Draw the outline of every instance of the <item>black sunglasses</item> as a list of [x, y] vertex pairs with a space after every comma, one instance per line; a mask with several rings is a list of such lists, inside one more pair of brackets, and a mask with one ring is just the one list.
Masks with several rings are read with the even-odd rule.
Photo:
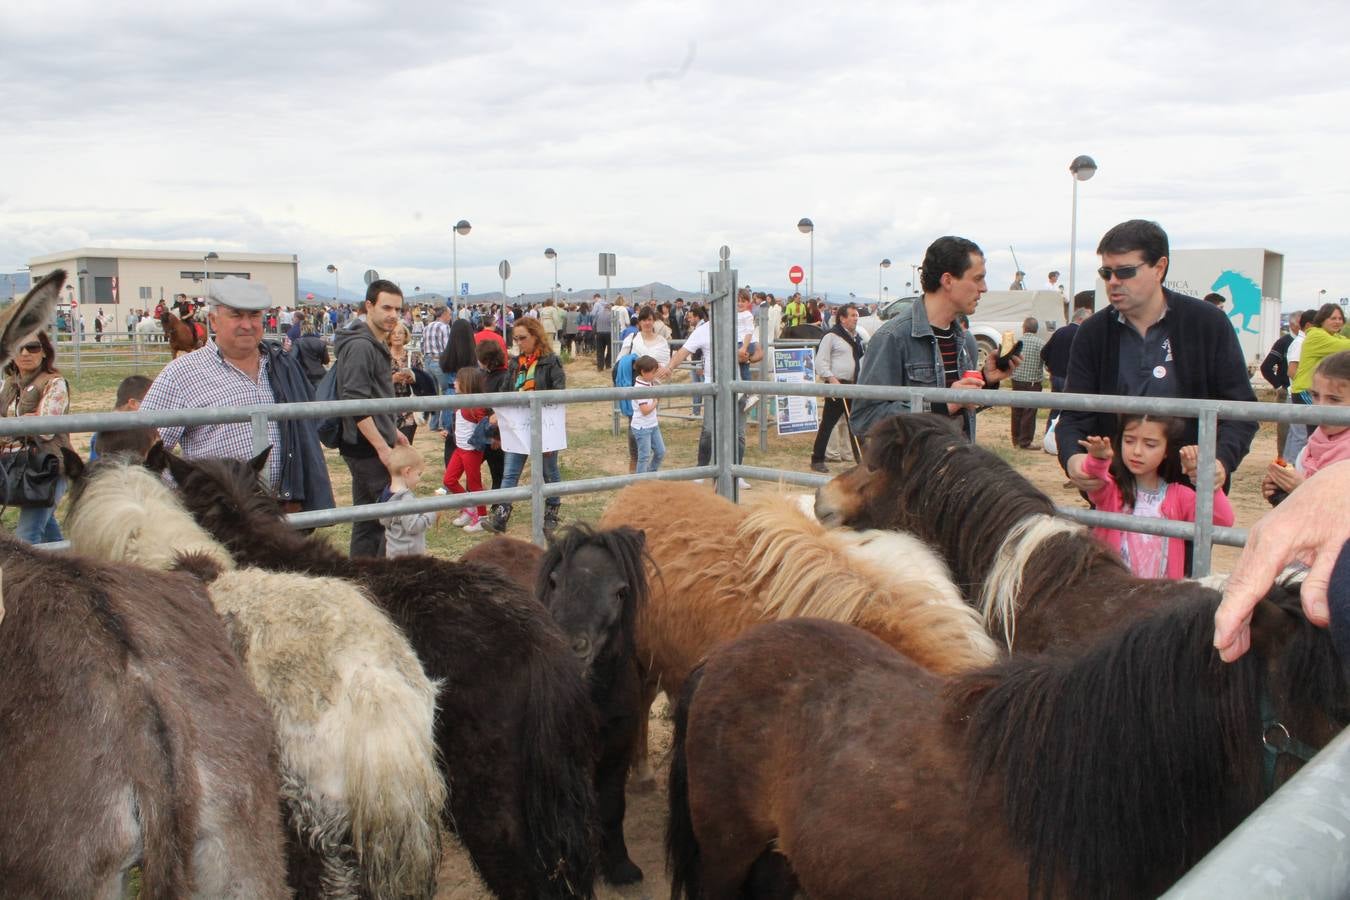
[[22, 352], [37, 354], [43, 353], [43, 345], [39, 342], [33, 342], [21, 346], [19, 349]]
[[1138, 273], [1139, 269], [1149, 267], [1150, 263], [1119, 266], [1114, 268], [1102, 266], [1098, 269], [1097, 273], [1103, 281], [1110, 281], [1113, 275], [1121, 281], [1132, 279]]

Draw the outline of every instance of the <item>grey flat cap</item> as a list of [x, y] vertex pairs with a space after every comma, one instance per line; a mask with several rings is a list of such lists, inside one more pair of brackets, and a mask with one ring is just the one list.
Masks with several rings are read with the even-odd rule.
[[217, 281], [213, 280], [209, 286], [208, 299], [210, 303], [223, 305], [242, 310], [267, 310], [274, 305], [267, 289], [262, 285], [247, 279], [229, 276]]

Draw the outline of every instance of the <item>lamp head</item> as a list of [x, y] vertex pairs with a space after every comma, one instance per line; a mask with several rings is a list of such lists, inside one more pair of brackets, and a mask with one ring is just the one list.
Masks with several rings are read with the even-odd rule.
[[1076, 180], [1081, 181], [1085, 181], [1091, 179], [1096, 173], [1097, 169], [1097, 165], [1093, 159], [1086, 155], [1080, 155], [1071, 162], [1069, 169]]
[[885, 258], [880, 261], [880, 267], [884, 269], [892, 266], [891, 259]]
[[807, 218], [802, 218], [797, 224], [797, 228], [801, 233], [808, 234], [814, 231], [814, 225], [811, 219]]
[[329, 264], [326, 268], [328, 273], [337, 273], [339, 268], [332, 264]]
[[454, 231], [461, 236], [466, 235], [471, 231], [471, 224], [466, 220], [461, 219], [454, 225]]
[[546, 258], [551, 260], [556, 258], [557, 254], [555, 250], [551, 247], [545, 249], [544, 254]]

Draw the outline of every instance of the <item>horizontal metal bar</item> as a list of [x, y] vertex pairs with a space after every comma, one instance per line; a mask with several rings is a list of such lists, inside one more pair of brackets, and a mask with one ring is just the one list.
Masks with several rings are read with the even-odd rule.
[[[1061, 517], [1093, 527], [1103, 527], [1118, 530], [1125, 530], [1193, 541], [1196, 537], [1197, 527], [1195, 523], [1144, 517], [1136, 517], [1120, 513], [1110, 513], [1078, 507], [1057, 506], [1054, 511]], [[1213, 543], [1239, 547], [1245, 545], [1248, 533], [1246, 529], [1229, 527], [1213, 526]]]
[[1167, 900], [1255, 900], [1259, 898], [1344, 898], [1350, 885], [1350, 730], [1345, 730], [1333, 740], [1164, 895]]

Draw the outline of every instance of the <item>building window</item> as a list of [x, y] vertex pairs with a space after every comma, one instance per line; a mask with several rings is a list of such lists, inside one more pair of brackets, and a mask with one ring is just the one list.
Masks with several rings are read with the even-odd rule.
[[94, 299], [96, 303], [115, 303], [113, 288], [113, 277], [94, 276]]
[[[251, 274], [246, 272], [220, 272], [212, 270], [209, 275], [212, 280], [221, 279], [227, 277], [237, 277], [243, 279], [251, 279]], [[195, 281], [203, 280], [205, 275], [203, 271], [200, 270], [196, 271], [180, 271], [179, 277], [184, 280]]]
[[139, 300], [153, 300], [152, 287], [139, 287]]

